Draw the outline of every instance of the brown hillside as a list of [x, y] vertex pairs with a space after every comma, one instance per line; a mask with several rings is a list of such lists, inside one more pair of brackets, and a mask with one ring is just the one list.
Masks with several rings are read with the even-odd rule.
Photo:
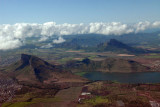
[[[6, 68], [5, 72], [4, 70], [3, 72], [10, 76], [11, 76], [16, 79], [19, 83], [28, 84], [34, 84], [53, 85], [58, 84], [56, 85], [61, 85], [65, 87], [67, 87], [67, 85], [66, 84], [71, 85], [73, 85], [75, 83], [81, 83], [86, 82], [86, 79], [83, 78], [75, 75], [70, 72], [62, 70], [62, 68], [60, 66], [52, 65], [45, 61], [35, 56], [23, 54], [21, 56], [21, 60], [14, 64], [13, 64]], [[65, 81], [65, 84], [64, 83]]]

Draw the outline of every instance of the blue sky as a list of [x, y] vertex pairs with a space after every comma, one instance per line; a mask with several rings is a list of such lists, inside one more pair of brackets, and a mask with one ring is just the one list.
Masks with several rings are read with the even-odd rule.
[[8, 24], [23, 23], [21, 22], [28, 23], [42, 23], [52, 21], [54, 21], [59, 24], [66, 23], [76, 23], [76, 24], [80, 23], [101, 22], [114, 22], [112, 21], [127, 23], [133, 23], [141, 21], [155, 21], [160, 20], [160, 0], [0, 0], [0, 24]]

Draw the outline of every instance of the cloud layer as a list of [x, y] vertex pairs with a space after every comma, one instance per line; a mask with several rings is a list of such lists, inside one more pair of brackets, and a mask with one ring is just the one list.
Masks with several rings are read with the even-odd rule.
[[149, 29], [160, 28], [160, 21], [152, 22], [144, 21], [146, 22], [140, 22], [132, 25], [124, 24], [119, 22], [103, 23], [96, 23], [82, 24], [84, 23], [78, 24], [70, 24], [66, 23], [62, 24], [57, 24], [54, 22], [48, 22], [43, 24], [31, 23], [18, 23], [13, 25], [7, 24], [0, 25], [0, 50], [5, 50], [17, 48], [24, 45], [27, 38], [32, 37], [37, 37], [41, 38], [36, 42], [40, 42], [45, 41], [51, 37], [56, 36], [60, 36], [57, 40], [53, 40], [53, 43], [61, 43], [65, 41], [61, 36], [63, 35], [82, 34], [90, 34], [94, 33], [95, 34], [114, 35], [119, 35], [131, 33], [136, 33]]
[[57, 44], [65, 42], [65, 41], [62, 37], [58, 37], [60, 38], [53, 40], [53, 43]]

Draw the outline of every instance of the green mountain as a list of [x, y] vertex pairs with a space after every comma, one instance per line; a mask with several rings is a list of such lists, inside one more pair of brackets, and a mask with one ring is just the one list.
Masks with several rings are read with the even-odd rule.
[[73, 39], [59, 44], [53, 44], [54, 48], [61, 48], [74, 49], [81, 49], [82, 47], [79, 43], [78, 45], [77, 39]]
[[102, 43], [97, 46], [99, 52], [100, 51], [107, 51], [118, 52], [123, 53], [121, 52], [128, 53], [132, 53], [137, 54], [142, 53], [146, 53], [150, 52], [150, 51], [138, 48], [135, 48], [125, 44], [115, 39], [110, 39], [110, 41], [108, 42]]
[[115, 39], [124, 43], [130, 46], [144, 46], [159, 47], [160, 39], [160, 32], [153, 32], [151, 33], [132, 33], [120, 35], [121, 36], [109, 35], [93, 34], [88, 34], [74, 35], [64, 36], [64, 38], [66, 41], [70, 41], [72, 40], [76, 41], [77, 44], [81, 46], [86, 46], [91, 47], [96, 46], [101, 43], [104, 43], [106, 40], [107, 42], [111, 39]]
[[123, 73], [140, 72], [146, 72], [150, 70], [150, 68], [142, 65], [140, 63], [130, 60], [115, 58], [106, 58], [105, 60], [101, 61], [94, 61], [87, 58], [80, 61], [71, 61], [67, 62], [66, 66], [65, 64], [66, 69], [70, 69], [73, 72], [79, 72], [83, 71], [88, 72], [96, 71], [107, 72], [118, 72]]

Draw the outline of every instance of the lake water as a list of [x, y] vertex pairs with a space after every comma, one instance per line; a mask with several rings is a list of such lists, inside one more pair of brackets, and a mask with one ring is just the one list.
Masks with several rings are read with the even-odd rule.
[[123, 83], [160, 83], [160, 72], [150, 72], [134, 73], [111, 73], [95, 72], [89, 72], [84, 75], [82, 76], [89, 79], [90, 80], [104, 80], [115, 81]]

